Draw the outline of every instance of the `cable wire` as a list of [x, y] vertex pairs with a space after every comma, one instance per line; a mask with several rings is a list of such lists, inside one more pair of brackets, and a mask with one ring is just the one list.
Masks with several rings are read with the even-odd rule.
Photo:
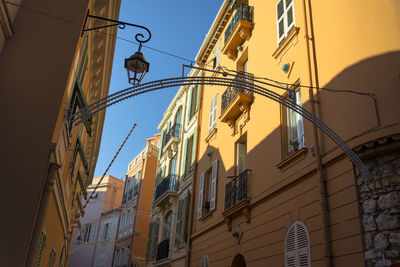
[[[67, 19], [35, 9], [9, 1], [5, 1], [5, 3], [6, 3], [19, 7], [26, 9], [32, 12], [36, 13], [56, 19], [76, 26], [83, 27], [83, 25]], [[187, 59], [178, 55], [173, 54], [147, 45], [141, 45], [146, 48], [166, 55], [185, 61], [190, 62], [191, 64], [195, 61]], [[139, 45], [139, 43], [127, 39], [122, 37], [105, 32], [101, 30], [93, 30], [95, 31], [103, 34], [132, 44]]]

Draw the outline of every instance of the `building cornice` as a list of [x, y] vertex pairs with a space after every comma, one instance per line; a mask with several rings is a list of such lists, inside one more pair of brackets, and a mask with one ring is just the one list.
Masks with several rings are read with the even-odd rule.
[[223, 30], [231, 15], [231, 11], [229, 10], [229, 6], [232, 0], [224, 0], [224, 1], [217, 14], [208, 33], [207, 34], [195, 58], [196, 63], [200, 65], [205, 65], [208, 57], [211, 53], [219, 38]]

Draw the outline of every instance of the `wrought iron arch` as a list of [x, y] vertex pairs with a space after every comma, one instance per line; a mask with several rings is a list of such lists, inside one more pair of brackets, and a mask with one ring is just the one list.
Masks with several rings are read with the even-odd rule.
[[[245, 79], [235, 79], [224, 77], [206, 77], [196, 76], [194, 77], [179, 77], [163, 79], [141, 84], [137, 86], [127, 88], [119, 91], [97, 101], [70, 116], [71, 121], [75, 125], [87, 119], [92, 115], [110, 106], [135, 96], [154, 91], [172, 87], [176, 87], [192, 85], [198, 85], [231, 86], [238, 87], [243, 89], [266, 97], [291, 109], [302, 116], [317, 127], [339, 146], [367, 180], [372, 181], [372, 176], [368, 169], [363, 163], [356, 153], [349, 147], [345, 141], [341, 139], [339, 135], [335, 132], [322, 121], [301, 106], [292, 101], [292, 100], [264, 87], [265, 85], [290, 91], [289, 89], [248, 77]], [[232, 74], [222, 73], [225, 76]]]

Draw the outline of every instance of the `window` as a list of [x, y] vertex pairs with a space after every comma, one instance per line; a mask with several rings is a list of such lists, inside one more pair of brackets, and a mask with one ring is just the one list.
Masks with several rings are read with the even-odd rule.
[[294, 1], [292, 0], [279, 0], [276, 6], [277, 16], [277, 39], [278, 45], [285, 39], [290, 31], [295, 25], [294, 3]]
[[178, 201], [178, 209], [176, 223], [175, 240], [175, 246], [179, 246], [181, 242], [181, 233], [182, 217], [182, 213], [184, 201], [184, 199], [183, 198]]
[[34, 266], [37, 267], [41, 266], [40, 265], [43, 253], [46, 246], [47, 234], [44, 232], [42, 232], [39, 239], [39, 243], [36, 254], [35, 262]]
[[114, 262], [113, 266], [116, 267], [118, 266], [118, 263], [120, 250], [116, 250], [114, 258]]
[[207, 255], [206, 255], [202, 257], [200, 267], [208, 267], [209, 265], [209, 260]]
[[191, 87], [190, 92], [190, 99], [188, 117], [188, 122], [191, 120], [197, 111], [198, 107], [198, 96], [200, 88], [200, 85], [195, 86]]
[[213, 52], [214, 56], [213, 63], [213, 69], [215, 69], [220, 66], [220, 60], [221, 44], [221, 39], [218, 39], [217, 43]]
[[84, 235], [83, 242], [90, 242], [91, 238], [92, 226], [92, 224], [88, 224], [84, 230]]
[[191, 194], [189, 190], [188, 191], [185, 203], [185, 208], [183, 217], [184, 219], [184, 225], [183, 238], [184, 242], [187, 242], [188, 236], [188, 232], [189, 216], [190, 210]]
[[307, 228], [302, 222], [298, 221], [291, 225], [286, 235], [285, 240], [285, 267], [300, 267], [311, 266], [310, 255], [310, 247], [309, 234]]
[[109, 223], [106, 223], [103, 228], [102, 236], [102, 240], [106, 240], [108, 239]]
[[169, 240], [170, 238], [171, 231], [172, 219], [172, 211], [169, 211], [165, 217], [165, 220], [163, 234], [163, 240]]
[[218, 93], [216, 93], [211, 100], [210, 106], [209, 117], [209, 126], [208, 130], [209, 134], [214, 128], [216, 128], [217, 110], [217, 105]]
[[195, 151], [195, 134], [194, 134], [188, 139], [187, 140], [185, 150], [184, 152], [186, 156], [185, 157], [184, 171], [185, 175], [186, 175], [192, 172], [193, 171]]
[[197, 216], [199, 220], [203, 215], [203, 208], [207, 211], [212, 211], [216, 209], [216, 189], [217, 185], [218, 167], [218, 160], [215, 160], [212, 164], [212, 168], [206, 172], [201, 173], [200, 178], [199, 192], [198, 205], [198, 212]]
[[[75, 84], [73, 92], [70, 100], [68, 116], [70, 116], [78, 111], [78, 109], [80, 110], [87, 106], [88, 104], [85, 96], [82, 90], [77, 81]], [[87, 133], [91, 136], [91, 125], [92, 119], [90, 115], [86, 120], [83, 121], [86, 128]], [[68, 129], [70, 135], [72, 132], [72, 126], [73, 126], [71, 118], [68, 121]]]
[[[286, 107], [282, 107], [282, 138], [284, 157], [291, 153], [296, 151], [304, 147], [304, 136], [303, 119], [301, 115], [294, 111]], [[287, 97], [291, 99], [295, 103], [301, 107], [301, 97], [300, 90], [298, 87], [294, 92], [290, 92]]]
[[54, 247], [53, 247], [50, 253], [48, 265], [48, 267], [53, 267], [56, 259], [56, 252]]
[[236, 174], [238, 175], [240, 174], [247, 169], [247, 147], [246, 140], [243, 140], [236, 143]]

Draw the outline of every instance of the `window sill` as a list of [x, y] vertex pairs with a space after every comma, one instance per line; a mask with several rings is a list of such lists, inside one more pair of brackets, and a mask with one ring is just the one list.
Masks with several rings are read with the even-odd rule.
[[201, 216], [199, 219], [201, 221], [203, 221], [208, 218], [211, 217], [212, 214], [215, 210], [211, 211], [207, 211], [203, 212], [202, 218]]
[[287, 37], [282, 41], [272, 55], [276, 60], [282, 53], [285, 49], [289, 47], [289, 46], [292, 42], [297, 35], [298, 37], [298, 35], [300, 28], [298, 27], [293, 27], [293, 28], [289, 33]]
[[205, 139], [206, 142], [208, 143], [211, 139], [217, 132], [217, 128], [214, 128], [208, 135]]
[[304, 158], [307, 152], [307, 148], [305, 147], [302, 148], [289, 154], [279, 163], [275, 166], [281, 170], [283, 170], [293, 165]]

